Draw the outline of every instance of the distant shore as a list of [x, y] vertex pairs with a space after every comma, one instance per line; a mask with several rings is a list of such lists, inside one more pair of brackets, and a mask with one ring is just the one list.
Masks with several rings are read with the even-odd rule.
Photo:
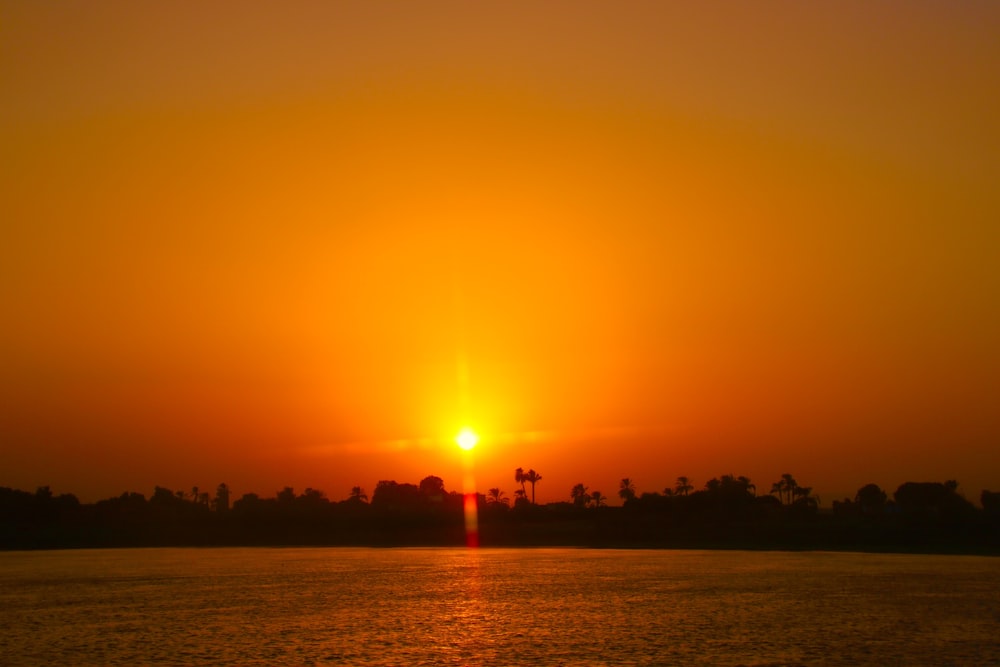
[[266, 500], [249, 493], [231, 506], [226, 502], [211, 506], [159, 487], [149, 499], [135, 492], [92, 504], [82, 504], [70, 495], [54, 496], [44, 487], [33, 493], [0, 487], [0, 550], [141, 547], [277, 547], [281, 546], [438, 547], [476, 546], [505, 548], [560, 547], [635, 549], [669, 549], [835, 551], [890, 553], [1000, 555], [1000, 514], [993, 505], [977, 509], [943, 484], [923, 483], [900, 487], [894, 498], [876, 505], [854, 502], [835, 503], [833, 510], [819, 510], [816, 503], [781, 502], [773, 496], [755, 496], [735, 487], [671, 496], [644, 494], [614, 508], [565, 502], [537, 505], [522, 497], [512, 506], [474, 494], [447, 493], [440, 486], [426, 493], [411, 485], [396, 485], [392, 494], [378, 494], [371, 503], [357, 496], [336, 503], [311, 490], [297, 496], [289, 490]]

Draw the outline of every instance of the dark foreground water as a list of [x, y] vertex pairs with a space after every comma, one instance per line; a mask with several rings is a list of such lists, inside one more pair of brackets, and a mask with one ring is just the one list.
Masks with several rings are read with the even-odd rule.
[[588, 665], [713, 665], [1000, 664], [1000, 558], [816, 553], [590, 550], [337, 549], [250, 549], [155, 549], [0, 553], [0, 664], [157, 664]]

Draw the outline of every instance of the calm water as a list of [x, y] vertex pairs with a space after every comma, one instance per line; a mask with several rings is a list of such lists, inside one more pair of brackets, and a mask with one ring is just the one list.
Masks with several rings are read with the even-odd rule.
[[1000, 558], [810, 553], [588, 550], [337, 549], [161, 549], [0, 553], [0, 664], [245, 664], [640, 665], [711, 664], [715, 665], [1000, 664]]

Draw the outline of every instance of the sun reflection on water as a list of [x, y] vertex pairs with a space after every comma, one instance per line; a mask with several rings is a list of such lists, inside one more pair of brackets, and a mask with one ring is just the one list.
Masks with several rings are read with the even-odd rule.
[[464, 511], [466, 542], [466, 547], [475, 548], [479, 547], [478, 514], [477, 508], [478, 500], [478, 494], [475, 492], [464, 494]]
[[415, 665], [545, 665], [930, 664], [1000, 664], [994, 610], [999, 588], [993, 557], [815, 553], [592, 550], [586, 549], [490, 549], [239, 548], [233, 549], [134, 549], [54, 552], [0, 552], [0, 650], [4, 665], [66, 664]]

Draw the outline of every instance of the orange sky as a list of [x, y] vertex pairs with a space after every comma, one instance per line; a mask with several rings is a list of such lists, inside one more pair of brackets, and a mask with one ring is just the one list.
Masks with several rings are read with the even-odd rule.
[[1000, 485], [1000, 6], [994, 3], [615, 3], [573, 2], [186, 4], [0, 2], [0, 485], [31, 489], [42, 484], [92, 500], [131, 490], [209, 488], [224, 480], [239, 494], [312, 486], [339, 500], [355, 485], [440, 475], [450, 490], [462, 487], [462, 460], [450, 438], [466, 423], [483, 436], [474, 458], [476, 485], [514, 491], [513, 468], [536, 468], [538, 501], [566, 500], [577, 481], [610, 495], [626, 475], [643, 491], [660, 490], [685, 474], [699, 487], [712, 475], [745, 474], [765, 490], [785, 471], [816, 490], [825, 505], [871, 481], [893, 490], [901, 481], [957, 479], [969, 498]]

